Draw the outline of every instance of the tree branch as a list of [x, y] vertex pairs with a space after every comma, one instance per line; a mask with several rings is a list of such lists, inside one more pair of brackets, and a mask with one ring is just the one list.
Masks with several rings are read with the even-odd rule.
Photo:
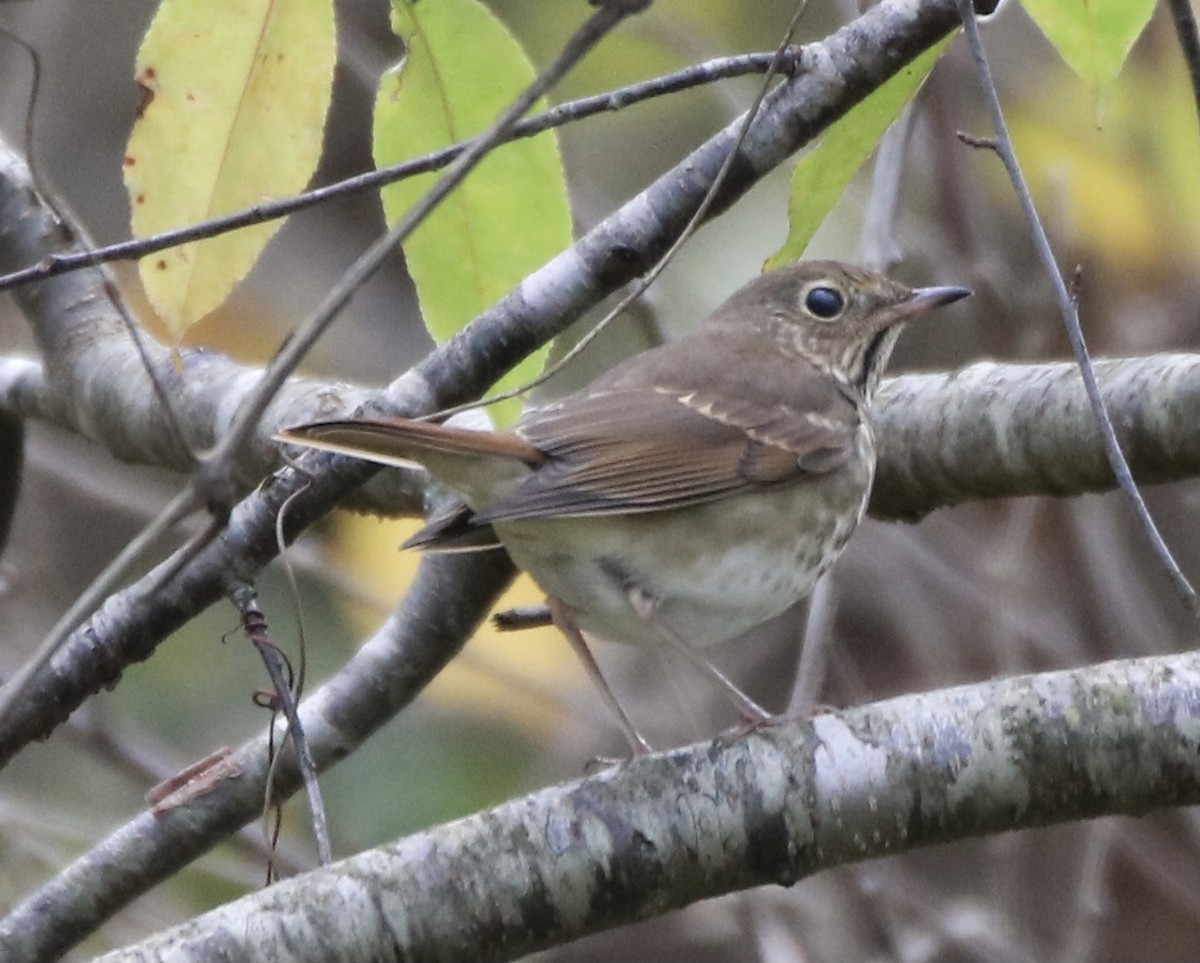
[[[936, 508], [984, 498], [1036, 495], [1070, 496], [1114, 489], [1116, 484], [1079, 371], [1073, 362], [1029, 365], [984, 362], [950, 373], [905, 376], [887, 382], [881, 392], [877, 434], [882, 446], [870, 511], [876, 517], [914, 521]], [[1139, 482], [1165, 482], [1200, 476], [1200, 438], [1193, 428], [1200, 418], [1200, 354], [1164, 354], [1141, 358], [1098, 360], [1093, 363], [1106, 407], [1110, 410], [1118, 439]]]
[[[936, 509], [975, 500], [1036, 495], [1067, 497], [1115, 489], [1115, 484], [1075, 363], [1065, 362], [1030, 364], [981, 362], [953, 372], [910, 374], [884, 380], [875, 421], [880, 458], [869, 513], [877, 519], [915, 521]], [[1180, 353], [1095, 361], [1095, 367], [1106, 406], [1112, 413], [1118, 438], [1139, 483], [1173, 482], [1200, 476], [1200, 437], [1191, 427], [1200, 422], [1200, 354]], [[388, 516], [410, 516], [421, 512], [423, 480], [418, 473], [398, 469], [383, 471], [343, 501], [345, 508]], [[287, 403], [277, 404], [270, 430], [307, 420], [309, 412], [345, 413], [370, 394], [367, 389], [308, 381], [293, 381], [286, 388]], [[35, 363], [0, 358], [0, 407], [30, 418], [55, 414], [53, 400]], [[220, 382], [245, 386], [254, 376], [227, 359], [209, 356], [208, 369], [227, 369]], [[14, 378], [6, 382], [5, 373], [11, 366]], [[248, 465], [240, 473], [250, 477]]]
[[[58, 957], [143, 893], [174, 874], [244, 825], [260, 816], [267, 801], [268, 739], [265, 734], [240, 747], [229, 759], [227, 771], [233, 774], [198, 796], [161, 812], [144, 811], [19, 904], [0, 923], [0, 940], [6, 963], [31, 963]], [[409, 703], [462, 647], [510, 580], [514, 570], [503, 553], [432, 557], [425, 560], [401, 609], [364, 643], [337, 673], [300, 706], [300, 714], [318, 770], [325, 770], [353, 752], [364, 740]], [[276, 800], [285, 800], [301, 786], [294, 751], [289, 742], [271, 780]]]
[[754, 733], [728, 747], [708, 743], [640, 759], [585, 780], [547, 789], [278, 884], [100, 959], [96, 963], [174, 960], [336, 959], [342, 961], [412, 959], [507, 960], [704, 899], [762, 884], [789, 885], [830, 867], [977, 835], [1200, 802], [1200, 659], [1191, 654], [1126, 661], [908, 696]]

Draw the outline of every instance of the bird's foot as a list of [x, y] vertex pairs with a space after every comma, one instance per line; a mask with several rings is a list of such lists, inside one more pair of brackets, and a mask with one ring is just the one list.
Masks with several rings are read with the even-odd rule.
[[752, 716], [747, 713], [743, 713], [742, 721], [722, 731], [715, 737], [714, 742], [719, 748], [728, 748], [739, 740], [755, 732], [789, 721], [788, 717], [784, 714], [764, 713]]

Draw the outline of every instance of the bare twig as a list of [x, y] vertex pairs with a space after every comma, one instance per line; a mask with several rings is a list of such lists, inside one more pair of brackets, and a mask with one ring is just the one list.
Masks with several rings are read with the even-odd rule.
[[982, 137], [976, 136], [964, 131], [956, 131], [955, 135], [958, 140], [966, 145], [974, 148], [990, 150], [999, 153], [999, 142], [994, 138]]
[[[391, 183], [445, 168], [473, 144], [468, 140], [380, 170], [366, 172], [300, 194], [295, 197], [264, 204], [196, 224], [147, 237], [104, 246], [85, 253], [52, 254], [29, 267], [0, 276], [0, 290], [40, 280], [101, 263], [137, 259], [162, 250], [286, 216], [326, 202], [375, 191]], [[615, 112], [640, 102], [726, 79], [767, 72], [777, 60], [776, 53], [752, 53], [709, 60], [657, 78], [561, 104], [511, 126], [504, 141], [522, 139], [602, 113]], [[778, 69], [794, 76], [803, 66], [803, 51], [797, 48], [786, 51]]]
[[1177, 563], [1148, 510], [1117, 439], [1110, 415], [1102, 397], [1079, 321], [1078, 311], [1056, 262], [1048, 237], [1038, 215], [1016, 157], [979, 33], [975, 12], [971, 0], [956, 0], [982, 92], [998, 137], [997, 148], [1029, 226], [1036, 251], [1051, 282], [1088, 397], [1099, 426], [1106, 456], [1119, 486], [1130, 502], [1154, 554], [1165, 572], [1181, 602], [1196, 622], [1200, 623], [1200, 599]]
[[[270, 699], [272, 711], [282, 711], [287, 723], [287, 735], [296, 749], [297, 765], [308, 800], [319, 860], [323, 866], [332, 862], [332, 852], [326, 815], [317, 777], [317, 766], [298, 711], [294, 677], [281, 651], [270, 638], [267, 621], [257, 604], [253, 587], [243, 583], [230, 592], [231, 601], [239, 611], [244, 633], [259, 652], [267, 669], [273, 688]], [[264, 805], [271, 805], [271, 793], [268, 785]]]
[[553, 625], [553, 619], [548, 606], [543, 604], [530, 606], [516, 607], [498, 612], [493, 615], [492, 622], [495, 628], [501, 632], [513, 632], [545, 627]]

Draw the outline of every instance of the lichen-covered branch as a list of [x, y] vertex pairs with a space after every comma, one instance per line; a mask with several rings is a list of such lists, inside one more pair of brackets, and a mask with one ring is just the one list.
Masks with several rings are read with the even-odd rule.
[[[903, 375], [885, 380], [878, 399], [877, 426], [879, 461], [870, 514], [879, 519], [913, 521], [938, 508], [981, 499], [1041, 495], [1065, 497], [1113, 489], [1114, 482], [1076, 366], [1072, 362], [1028, 364], [981, 362], [953, 372]], [[1200, 476], [1200, 434], [1192, 428], [1200, 422], [1200, 354], [1180, 353], [1094, 361], [1099, 384], [1135, 477], [1142, 483], [1170, 482]], [[409, 471], [383, 471], [342, 503], [357, 510], [392, 516], [410, 515], [420, 510], [420, 484]], [[45, 389], [37, 364], [0, 361], [0, 408], [36, 416], [45, 410], [40, 400]], [[296, 414], [281, 410], [284, 423], [295, 423], [316, 406], [345, 412], [368, 393], [362, 388], [295, 381], [290, 397], [298, 401]], [[214, 360], [210, 363], [236, 368], [234, 362]], [[13, 380], [4, 379], [9, 366]]]
[[552, 788], [368, 852], [253, 894], [127, 949], [104, 955], [98, 963], [224, 961], [506, 960], [720, 894], [769, 883], [787, 885], [833, 866], [981, 834], [1200, 802], [1200, 662], [1194, 654], [1114, 663], [909, 696], [755, 733], [727, 747], [705, 744], [633, 761], [586, 780]]

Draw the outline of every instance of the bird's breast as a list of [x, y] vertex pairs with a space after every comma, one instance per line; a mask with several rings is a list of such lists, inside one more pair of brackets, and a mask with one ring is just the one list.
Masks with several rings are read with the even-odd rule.
[[869, 436], [864, 432], [857, 456], [836, 471], [797, 483], [674, 510], [619, 516], [564, 518], [498, 523], [495, 528], [516, 562], [549, 593], [572, 606], [584, 631], [609, 640], [638, 643], [658, 641], [657, 630], [637, 615], [628, 601], [632, 590], [655, 601], [655, 616], [692, 644], [703, 645], [726, 641], [774, 617], [805, 596], [842, 549], [865, 510], [874, 467]]

